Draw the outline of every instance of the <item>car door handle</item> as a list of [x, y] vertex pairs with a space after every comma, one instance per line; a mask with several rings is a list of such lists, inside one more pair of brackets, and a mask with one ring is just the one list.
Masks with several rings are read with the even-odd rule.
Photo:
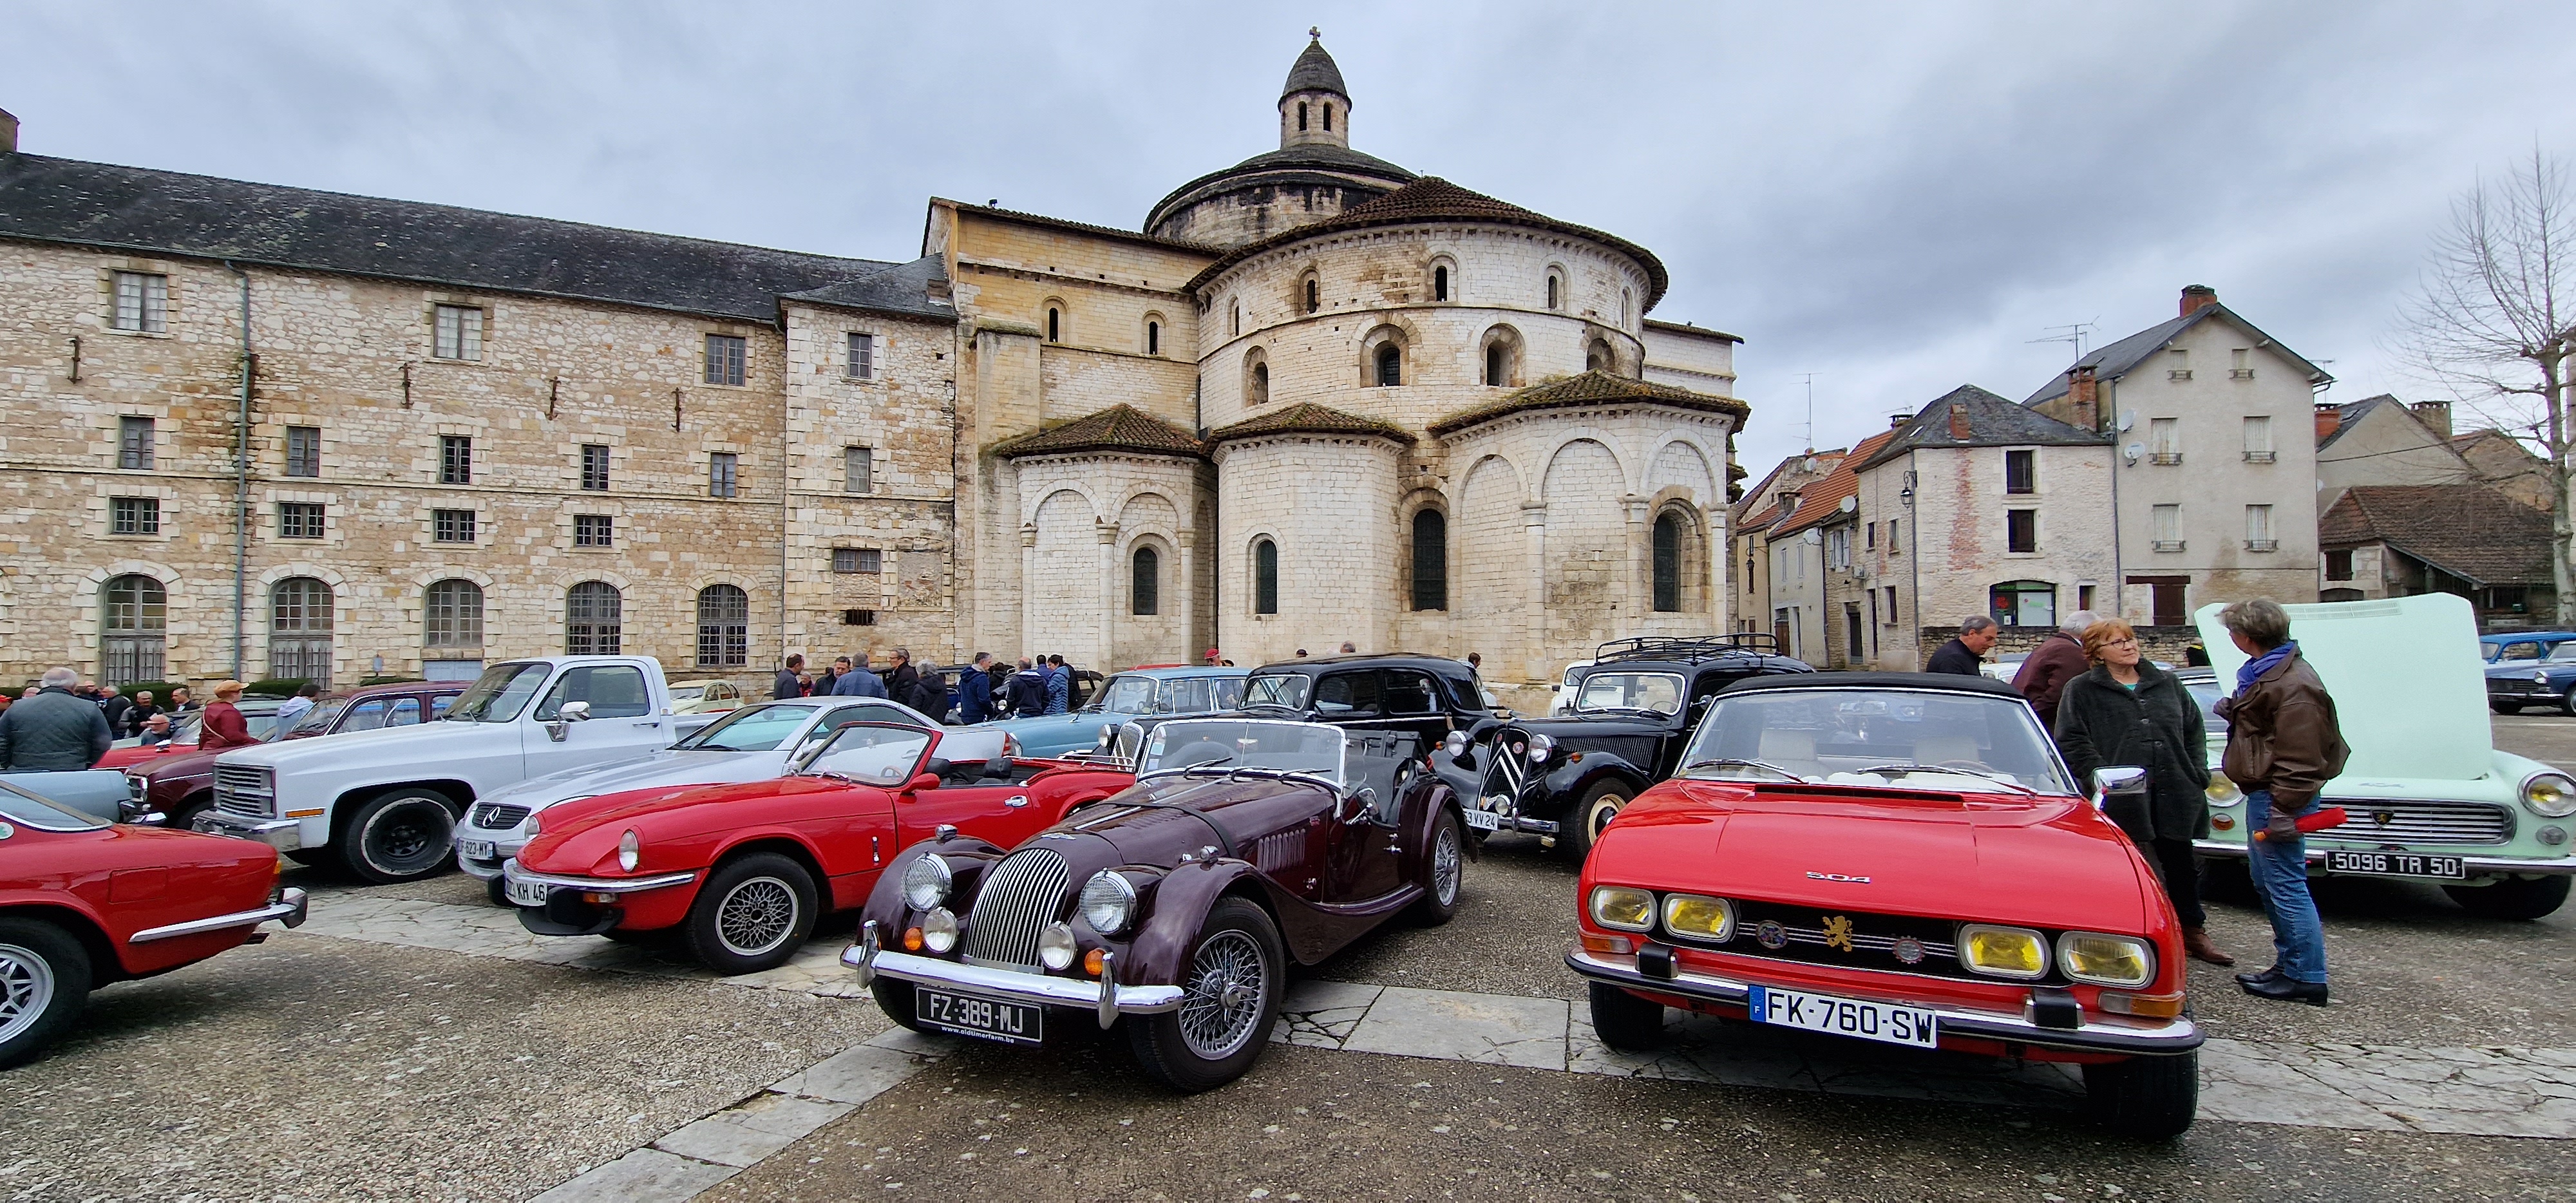
[[1023, 808], [1029, 804], [1030, 800], [1026, 795], [1018, 795], [1007, 798], [1004, 803], [1006, 807], [1015, 808]]

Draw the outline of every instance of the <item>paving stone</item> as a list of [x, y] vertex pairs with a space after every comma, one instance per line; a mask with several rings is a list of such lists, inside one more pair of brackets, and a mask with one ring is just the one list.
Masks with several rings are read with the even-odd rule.
[[1285, 999], [1279, 1023], [1273, 1028], [1272, 1043], [1341, 1049], [1384, 987], [1366, 984], [1323, 981], [1302, 981], [1292, 986]]
[[932, 1059], [943, 1057], [966, 1045], [966, 1038], [924, 1033], [896, 1026], [864, 1042], [865, 1046], [896, 1051]]
[[655, 1141], [652, 1147], [724, 1166], [749, 1167], [854, 1109], [852, 1104], [797, 1097], [773, 1092], [767, 1092], [680, 1128]]
[[1342, 1047], [1346, 1050], [1514, 1065], [1529, 1068], [1564, 1070], [1567, 1064], [1568, 1004], [1562, 1000], [1475, 994], [1386, 986]]
[[855, 1105], [863, 1104], [919, 1071], [924, 1059], [900, 1051], [863, 1044], [829, 1058], [770, 1087], [780, 1093]]
[[534, 1197], [529, 1203], [680, 1203], [740, 1172], [738, 1167], [715, 1164], [651, 1148], [642, 1148], [560, 1184]]

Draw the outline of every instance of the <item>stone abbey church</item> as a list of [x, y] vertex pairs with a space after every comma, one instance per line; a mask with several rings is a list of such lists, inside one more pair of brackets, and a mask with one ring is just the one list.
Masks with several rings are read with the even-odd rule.
[[659, 655], [676, 675], [762, 679], [780, 656], [909, 646], [923, 660], [1051, 652], [1095, 668], [1196, 660], [1211, 646], [1242, 665], [1340, 646], [1482, 657], [1497, 686], [1548, 679], [1605, 638], [1727, 630], [1724, 520], [1740, 423], [1729, 334], [1647, 319], [1668, 286], [1662, 262], [1623, 238], [1541, 215], [1353, 150], [1351, 93], [1319, 42], [1297, 56], [1277, 106], [1279, 148], [1180, 185], [1131, 232], [934, 198], [917, 260], [862, 261], [20, 153], [16, 121], [0, 113], [0, 372], [9, 418], [1, 440], [0, 675], [68, 662], [109, 681], [242, 677], [462, 676], [501, 656], [610, 650]]

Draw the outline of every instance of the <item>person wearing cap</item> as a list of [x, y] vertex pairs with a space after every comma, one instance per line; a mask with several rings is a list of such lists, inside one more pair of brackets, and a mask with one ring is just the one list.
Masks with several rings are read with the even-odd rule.
[[1220, 648], [1212, 647], [1207, 650], [1203, 659], [1205, 666], [1218, 666], [1222, 661]]
[[250, 734], [246, 721], [236, 705], [245, 688], [243, 681], [227, 679], [212, 686], [214, 701], [207, 705], [202, 718], [198, 747], [200, 751], [216, 751], [257, 745], [260, 741]]

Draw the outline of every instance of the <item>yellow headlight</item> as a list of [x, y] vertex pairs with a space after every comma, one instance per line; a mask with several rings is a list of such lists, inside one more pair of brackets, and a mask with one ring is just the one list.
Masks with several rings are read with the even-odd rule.
[[1642, 932], [1652, 929], [1655, 915], [1655, 898], [1651, 892], [1627, 887], [1599, 886], [1594, 889], [1590, 901], [1591, 914], [1595, 921], [1605, 927], [1620, 930]]
[[2145, 942], [2136, 938], [2083, 932], [2067, 932], [2058, 939], [2057, 946], [2060, 966], [2069, 978], [2085, 983], [2126, 988], [2143, 986], [2153, 979], [2156, 968], [2155, 953]]
[[2219, 805], [2232, 805], [2242, 799], [2242, 793], [2232, 781], [2222, 774], [2213, 772], [2204, 793], [2211, 803]]
[[1723, 941], [1731, 936], [1732, 920], [1731, 905], [1724, 899], [1676, 893], [1665, 898], [1663, 909], [1664, 925], [1676, 936]]
[[2014, 979], [2035, 979], [2046, 975], [2048, 964], [2048, 944], [2039, 932], [2026, 929], [1971, 924], [1963, 926], [1959, 931], [1958, 956], [1963, 965], [1975, 972]]

